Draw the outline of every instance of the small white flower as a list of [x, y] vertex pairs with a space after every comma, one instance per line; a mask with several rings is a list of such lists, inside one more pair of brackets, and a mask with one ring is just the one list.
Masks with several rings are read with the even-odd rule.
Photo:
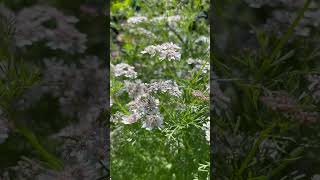
[[134, 123], [138, 121], [138, 118], [136, 114], [132, 114], [128, 116], [123, 116], [122, 118], [122, 122], [125, 124], [130, 124]]
[[134, 71], [134, 67], [129, 65], [125, 63], [121, 63], [114, 66], [114, 74], [116, 77], [123, 76], [130, 78], [136, 78], [137, 76], [137, 72]]
[[148, 18], [144, 16], [134, 16], [129, 18], [128, 17], [127, 23], [130, 24], [138, 24], [144, 22], [148, 20]]
[[163, 119], [159, 111], [159, 100], [148, 94], [145, 94], [140, 96], [133, 101], [129, 103], [129, 109], [132, 114], [128, 116], [123, 118], [123, 123], [128, 124], [134, 123], [138, 121], [139, 119], [143, 119], [143, 124], [142, 128], [146, 128], [147, 130], [151, 130], [155, 127], [161, 128], [162, 127]]
[[195, 43], [201, 43], [210, 44], [210, 40], [209, 37], [203, 36], [201, 36], [195, 40]]
[[136, 81], [131, 82], [133, 81], [124, 81], [124, 88], [128, 93], [130, 97], [136, 98], [144, 94], [150, 93], [149, 92], [149, 88], [148, 88], [146, 83], [142, 83], [141, 80], [134, 80]]
[[132, 100], [129, 104], [128, 103], [130, 112], [132, 112], [138, 116], [136, 117], [142, 117], [146, 115], [155, 114], [157, 114], [159, 111], [158, 104], [159, 106], [159, 100], [155, 98], [149, 94], [145, 94], [138, 97], [133, 101]]
[[144, 128], [148, 130], [151, 130], [156, 127], [158, 128], [162, 128], [163, 126], [163, 118], [161, 114], [159, 112], [158, 114], [152, 115], [148, 115], [143, 123], [142, 128]]
[[153, 92], [157, 91], [166, 92], [173, 96], [177, 96], [177, 97], [181, 96], [182, 92], [179, 89], [178, 85], [174, 82], [170, 80], [165, 80], [167, 81], [160, 81], [154, 82], [149, 85], [150, 91], [154, 91]]
[[[72, 16], [66, 16], [56, 8], [44, 5], [37, 5], [25, 8], [18, 12], [16, 16], [16, 30], [15, 39], [17, 47], [23, 47], [41, 41], [45, 41], [46, 46], [54, 50], [62, 50], [71, 53], [83, 53], [86, 49], [87, 35], [82, 33], [76, 29], [75, 24], [79, 21], [76, 17]], [[53, 28], [49, 28], [45, 26], [45, 22], [52, 21], [57, 25]]]
[[150, 57], [154, 57], [158, 51], [158, 46], [157, 46], [152, 45], [147, 47], [142, 51], [140, 52], [143, 54], [149, 54], [152, 56]]
[[166, 16], [162, 15], [162, 16], [155, 17], [151, 19], [151, 22], [157, 23], [168, 22], [169, 25], [173, 25], [181, 20], [181, 16], [180, 15], [170, 16]]
[[136, 35], [143, 35], [147, 37], [154, 38], [156, 37], [156, 35], [150, 31], [145, 29], [146, 28], [137, 27], [139, 28], [131, 28], [130, 27], [129, 32]]
[[175, 44], [171, 42], [167, 43], [164, 43], [160, 45], [152, 45], [145, 48], [141, 53], [144, 54], [150, 54], [151, 56], [152, 57], [156, 55], [157, 53], [159, 56], [159, 58], [161, 61], [167, 59], [168, 61], [175, 60], [180, 60], [181, 56], [181, 53], [179, 52], [181, 48]]
[[174, 15], [176, 16], [170, 16], [166, 19], [168, 19], [168, 23], [171, 24], [177, 22], [181, 20], [181, 17], [178, 15]]
[[160, 104], [159, 100], [152, 96], [151, 93], [159, 91], [166, 92], [170, 94], [178, 97], [181, 93], [178, 88], [177, 84], [169, 80], [167, 81], [162, 81], [151, 83], [152, 84], [143, 83], [139, 80], [134, 81], [136, 82], [126, 81], [124, 82], [125, 86], [125, 89], [133, 99], [132, 101], [128, 103], [130, 115], [122, 117], [122, 122], [125, 124], [131, 124], [141, 120], [143, 124], [142, 127], [148, 130], [151, 130], [156, 127], [158, 128], [162, 128], [163, 122], [163, 118], [160, 112], [159, 108], [159, 104]]
[[178, 85], [174, 82], [170, 80], [164, 81], [156, 81], [149, 84], [147, 83], [142, 83], [140, 79], [133, 81], [124, 81], [124, 90], [128, 92], [129, 95], [133, 100], [130, 102], [128, 104], [130, 115], [122, 117], [121, 121], [125, 124], [131, 124], [141, 120], [143, 124], [141, 127], [151, 131], [154, 127], [162, 128], [163, 122], [163, 118], [160, 112], [159, 107], [160, 102], [151, 93], [156, 93], [160, 91], [168, 93], [173, 96], [181, 96], [182, 92], [179, 89]]
[[157, 16], [159, 17], [155, 17], [151, 19], [151, 22], [159, 23], [165, 20], [165, 16]]

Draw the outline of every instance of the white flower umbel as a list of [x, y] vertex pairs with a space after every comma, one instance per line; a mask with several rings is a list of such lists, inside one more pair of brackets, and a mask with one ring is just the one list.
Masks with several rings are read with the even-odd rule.
[[159, 103], [159, 100], [154, 98], [154, 97], [149, 94], [145, 94], [138, 97], [133, 101], [132, 100], [129, 104], [128, 103], [130, 112], [132, 112], [138, 116], [136, 117], [142, 117], [149, 114], [154, 114], [158, 113], [159, 109], [158, 107]]
[[122, 118], [122, 123], [126, 124], [130, 124], [134, 123], [138, 121], [139, 117], [138, 118], [136, 114], [130, 114], [132, 115], [124, 116]]
[[[62, 50], [71, 53], [83, 53], [86, 49], [87, 35], [82, 33], [76, 29], [75, 24], [79, 21], [76, 17], [72, 16], [66, 16], [56, 8], [44, 5], [37, 5], [25, 8], [18, 12], [16, 16], [16, 32], [15, 39], [17, 47], [22, 47], [26, 46], [31, 45], [36, 42], [45, 41], [46, 46], [54, 50]], [[51, 27], [47, 27], [49, 23]]]
[[140, 52], [143, 54], [150, 54], [151, 56], [152, 57], [156, 55], [157, 53], [159, 56], [159, 58], [161, 61], [166, 59], [166, 60], [170, 61], [175, 60], [180, 60], [181, 56], [180, 50], [181, 48], [175, 44], [171, 42], [167, 42], [169, 43], [164, 43], [160, 45], [152, 45], [147, 47], [142, 51]]
[[180, 21], [181, 19], [180, 15], [177, 15], [173, 16], [169, 16], [167, 19], [169, 24], [172, 24]]
[[156, 55], [158, 51], [158, 45], [152, 45], [148, 46], [140, 53], [145, 54], [150, 54], [151, 56], [152, 57]]
[[132, 26], [129, 30], [129, 32], [135, 35], [140, 35], [141, 37], [141, 35], [151, 38], [156, 38], [156, 35], [150, 31], [144, 28], [139, 27], [135, 28], [132, 28]]
[[130, 114], [122, 117], [121, 119], [122, 123], [127, 124], [131, 124], [136, 122], [140, 120], [142, 121], [142, 128], [149, 130], [151, 130], [156, 127], [158, 128], [162, 128], [163, 122], [163, 118], [160, 112], [159, 108], [159, 104], [160, 104], [159, 100], [154, 97], [153, 94], [159, 92], [159, 91], [167, 93], [173, 96], [181, 96], [182, 92], [179, 89], [178, 85], [174, 82], [170, 80], [164, 81], [155, 81], [150, 84], [146, 83], [142, 83], [141, 80], [136, 80], [134, 81], [124, 81], [124, 87], [125, 91], [127, 91], [129, 95], [133, 100], [128, 103], [129, 109]]
[[141, 80], [137, 80], [133, 82], [131, 81], [124, 81], [125, 89], [129, 94], [130, 97], [135, 98], [142, 95], [152, 93], [156, 93], [160, 91], [165, 93], [169, 93], [170, 95], [178, 97], [181, 96], [182, 92], [180, 90], [178, 85], [174, 81], [170, 80], [162, 81], [164, 80], [156, 81], [155, 81], [149, 84], [147, 83], [142, 83]]
[[162, 15], [162, 16], [155, 17], [151, 19], [151, 22], [157, 23], [161, 23], [166, 22], [170, 25], [173, 25], [181, 20], [181, 16], [179, 15], [170, 16], [166, 16]]
[[151, 22], [158, 23], [159, 23], [165, 20], [166, 19], [165, 16], [158, 16], [153, 18], [152, 17]]
[[134, 67], [129, 65], [125, 63], [121, 63], [114, 66], [114, 74], [116, 77], [123, 76], [130, 78], [136, 78], [137, 76], [137, 72], [134, 71]]
[[174, 82], [170, 80], [165, 80], [167, 81], [157, 81], [150, 84], [149, 87], [150, 90], [155, 92], [156, 91], [166, 92], [173, 96], [181, 96], [182, 92], [179, 89], [178, 85]]
[[134, 123], [135, 122], [139, 119], [143, 118], [143, 123], [142, 128], [146, 128], [147, 130], [151, 130], [156, 127], [161, 128], [163, 123], [163, 118], [159, 111], [159, 100], [155, 98], [149, 94], [145, 94], [138, 97], [133, 101], [129, 103], [129, 109], [132, 114], [128, 116], [123, 118], [123, 123], [128, 124]]
[[135, 98], [136, 98], [144, 94], [145, 94], [149, 93], [149, 89], [147, 84], [146, 83], [142, 83], [141, 80], [136, 80], [134, 81], [124, 81], [124, 88], [128, 93], [130, 97]]
[[137, 24], [148, 21], [148, 18], [144, 16], [135, 16], [128, 18], [127, 21], [128, 24]]
[[146, 116], [146, 120], [143, 123], [142, 128], [144, 128], [148, 130], [152, 130], [155, 127], [162, 128], [163, 126], [163, 118], [161, 114], [159, 113], [158, 113], [154, 115], [150, 115]]
[[201, 36], [195, 40], [195, 43], [201, 43], [210, 44], [210, 40], [209, 37], [203, 36]]

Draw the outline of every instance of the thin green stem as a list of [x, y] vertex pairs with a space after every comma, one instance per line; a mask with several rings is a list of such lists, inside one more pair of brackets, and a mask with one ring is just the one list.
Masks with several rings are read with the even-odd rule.
[[311, 0], [306, 0], [302, 9], [298, 12], [297, 16], [294, 21], [289, 28], [282, 38], [280, 40], [277, 45], [272, 52], [270, 58], [271, 56], [271, 60], [272, 60], [277, 56], [281, 49], [289, 39], [293, 32], [295, 28], [296, 28], [303, 17], [305, 12], [306, 12], [311, 2]]
[[59, 159], [57, 158], [53, 155], [48, 152], [39, 142], [37, 138], [30, 130], [25, 127], [20, 126], [16, 128], [20, 134], [24, 136], [31, 145], [38, 153], [41, 158], [46, 161], [51, 168], [57, 170], [61, 170], [63, 167], [63, 162]]
[[195, 77], [192, 81], [191, 84], [193, 85], [197, 79], [198, 79], [201, 74], [202, 74], [203, 70], [207, 64], [207, 62], [205, 62], [202, 66], [201, 68], [197, 73]]
[[240, 180], [242, 177], [242, 175], [244, 171], [248, 166], [248, 165], [253, 158], [257, 151], [261, 143], [268, 135], [272, 130], [274, 126], [273, 124], [272, 126], [271, 126], [263, 131], [260, 135], [256, 142], [254, 144], [246, 158], [241, 165], [236, 175]]

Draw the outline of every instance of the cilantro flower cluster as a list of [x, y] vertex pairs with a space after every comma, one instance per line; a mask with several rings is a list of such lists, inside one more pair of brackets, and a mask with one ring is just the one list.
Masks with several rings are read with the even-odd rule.
[[140, 52], [143, 54], [148, 54], [152, 56], [150, 57], [153, 57], [158, 54], [161, 61], [166, 59], [166, 60], [170, 61], [175, 60], [179, 61], [181, 59], [181, 55], [180, 50], [181, 48], [177, 45], [171, 42], [167, 43], [165, 43], [158, 45], [152, 45], [148, 46], [142, 51]]

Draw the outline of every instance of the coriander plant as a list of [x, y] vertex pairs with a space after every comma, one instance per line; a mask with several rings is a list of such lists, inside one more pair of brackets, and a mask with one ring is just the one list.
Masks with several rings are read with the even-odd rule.
[[143, 0], [139, 1], [111, 1], [111, 74], [110, 79], [111, 105], [111, 178], [117, 179], [209, 179], [209, 110], [209, 51], [210, 47], [208, 14], [209, 6], [209, 1], [200, 0], [196, 1], [182, 1], [178, 0], [166, 1]]

